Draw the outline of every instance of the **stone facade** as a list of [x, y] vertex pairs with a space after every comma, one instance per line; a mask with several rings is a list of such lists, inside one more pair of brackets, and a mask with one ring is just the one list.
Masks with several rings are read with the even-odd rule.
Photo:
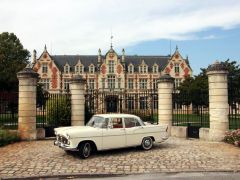
[[98, 51], [98, 55], [49, 55], [46, 46], [43, 52], [37, 60], [35, 50], [33, 54], [33, 69], [40, 75], [40, 79], [39, 83], [41, 83], [45, 89], [52, 93], [56, 93], [63, 92], [69, 88], [71, 78], [75, 75], [81, 75], [86, 80], [86, 84], [85, 88], [90, 89], [98, 89], [104, 91], [116, 91], [124, 89], [128, 89], [130, 91], [135, 91], [141, 89], [157, 89], [157, 80], [164, 74], [170, 74], [175, 80], [175, 85], [177, 86], [188, 76], [192, 76], [192, 71], [189, 63], [188, 58], [184, 59], [179, 52], [177, 48], [172, 56], [126, 56], [123, 48], [121, 57], [112, 48], [104, 55], [101, 54], [101, 50]]

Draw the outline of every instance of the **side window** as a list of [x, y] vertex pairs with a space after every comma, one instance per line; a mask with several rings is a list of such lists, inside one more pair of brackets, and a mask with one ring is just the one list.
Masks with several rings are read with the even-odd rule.
[[104, 122], [103, 120], [102, 128], [107, 128], [108, 126], [109, 118], [105, 118]]
[[123, 128], [123, 125], [122, 118], [112, 118], [111, 123], [113, 124], [111, 124], [113, 128]]
[[141, 125], [137, 119], [133, 118], [124, 118], [125, 123], [125, 127], [127, 128], [138, 127], [136, 126], [141, 126]]

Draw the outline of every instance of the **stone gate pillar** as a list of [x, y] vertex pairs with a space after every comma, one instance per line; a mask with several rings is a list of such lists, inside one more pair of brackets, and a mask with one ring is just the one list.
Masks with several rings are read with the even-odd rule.
[[166, 74], [167, 75], [164, 75], [159, 78], [158, 87], [158, 122], [161, 123], [168, 124], [168, 132], [170, 135], [172, 123], [172, 99], [173, 87], [174, 77], [173, 79], [170, 75]]
[[17, 73], [17, 77], [19, 81], [19, 95], [18, 116], [18, 131], [21, 139], [24, 140], [34, 140], [37, 138], [36, 121], [36, 87], [38, 79], [38, 73], [34, 72], [31, 67], [26, 67], [21, 71]]
[[80, 75], [76, 75], [75, 77], [74, 75], [70, 83], [71, 102], [71, 125], [74, 126], [84, 126], [85, 114], [85, 88], [84, 90], [85, 80]]
[[226, 67], [223, 63], [219, 63], [218, 61], [208, 67], [207, 71], [209, 87], [209, 105], [210, 123], [209, 136], [209, 140], [214, 141], [220, 141], [224, 139], [225, 132], [229, 129], [228, 115], [229, 111], [228, 98], [228, 85], [227, 76], [228, 72]]

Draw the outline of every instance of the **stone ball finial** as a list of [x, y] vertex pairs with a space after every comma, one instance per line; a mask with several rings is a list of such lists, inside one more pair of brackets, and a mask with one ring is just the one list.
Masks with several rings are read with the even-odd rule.
[[217, 59], [213, 64], [209, 65], [207, 69], [207, 72], [214, 71], [224, 71], [228, 72], [228, 68], [226, 66], [223, 62], [219, 62]]

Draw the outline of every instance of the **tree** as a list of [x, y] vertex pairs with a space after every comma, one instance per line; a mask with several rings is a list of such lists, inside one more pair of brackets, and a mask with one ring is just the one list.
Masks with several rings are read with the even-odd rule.
[[[187, 78], [183, 83], [181, 83], [178, 89], [179, 90], [181, 94], [189, 94], [190, 98], [190, 100], [193, 104], [194, 105], [208, 105], [208, 94], [208, 78], [206, 74], [207, 69], [203, 68], [202, 67], [200, 74], [196, 75], [197, 76]], [[229, 73], [228, 75], [229, 93], [233, 93], [235, 99], [236, 95], [240, 96], [239, 90], [240, 88], [240, 65], [235, 61], [230, 61], [229, 59], [223, 62], [227, 68]]]
[[0, 34], [0, 81], [1, 87], [0, 85], [0, 90], [4, 90], [11, 91], [17, 90], [18, 86], [18, 82], [16, 74], [18, 72], [24, 68], [28, 62], [30, 55], [29, 51], [23, 48], [23, 46], [17, 36], [12, 33], [4, 32]]
[[228, 58], [228, 60], [224, 62], [224, 63], [228, 69], [229, 72], [228, 77], [228, 87], [229, 101], [230, 103], [235, 102], [240, 102], [240, 65], [235, 61], [230, 61]]

